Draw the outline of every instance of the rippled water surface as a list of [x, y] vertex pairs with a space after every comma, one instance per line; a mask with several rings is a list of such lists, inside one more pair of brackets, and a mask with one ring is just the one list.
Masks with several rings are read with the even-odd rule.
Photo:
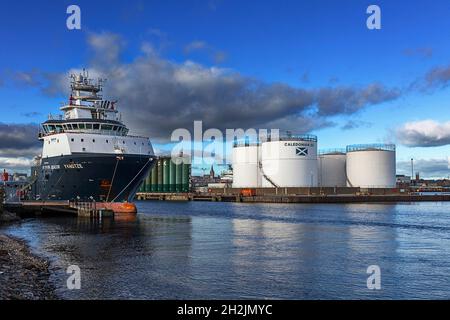
[[[204, 202], [156, 202], [138, 202], [139, 214], [135, 219], [127, 221], [107, 219], [95, 222], [84, 219], [66, 217], [29, 219], [5, 229], [7, 233], [26, 239], [35, 251], [52, 260], [52, 280], [61, 298], [211, 299], [242, 299], [249, 298], [266, 299], [330, 299], [425, 298], [450, 299], [450, 203], [432, 202], [405, 204], [255, 204]], [[67, 290], [65, 269], [70, 265], [78, 265], [81, 269], [81, 290]], [[381, 269], [381, 291], [367, 290], [368, 265], [378, 265]]]

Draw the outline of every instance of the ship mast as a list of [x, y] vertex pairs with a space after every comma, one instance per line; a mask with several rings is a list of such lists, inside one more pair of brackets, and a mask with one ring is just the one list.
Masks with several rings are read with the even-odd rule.
[[97, 79], [97, 82], [95, 83], [90, 79], [87, 71], [83, 68], [83, 73], [77, 74], [71, 74], [71, 102], [75, 102], [76, 105], [82, 105], [82, 102], [89, 102], [94, 103], [102, 100], [102, 96], [98, 93], [103, 90], [103, 83], [107, 80], [102, 78]]
[[114, 120], [121, 121], [121, 117], [116, 115], [118, 111], [115, 106], [116, 101], [104, 100], [101, 94], [106, 79], [102, 78], [98, 78], [95, 82], [89, 78], [88, 72], [83, 68], [83, 72], [78, 74], [71, 74], [71, 93], [69, 99], [69, 103], [62, 106], [60, 109], [65, 112], [65, 119], [89, 118], [94, 119]]

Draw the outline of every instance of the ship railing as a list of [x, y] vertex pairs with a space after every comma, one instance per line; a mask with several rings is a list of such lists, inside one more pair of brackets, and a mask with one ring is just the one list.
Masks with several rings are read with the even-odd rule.
[[63, 120], [63, 115], [59, 114], [55, 115], [51, 114], [48, 115], [48, 120]]

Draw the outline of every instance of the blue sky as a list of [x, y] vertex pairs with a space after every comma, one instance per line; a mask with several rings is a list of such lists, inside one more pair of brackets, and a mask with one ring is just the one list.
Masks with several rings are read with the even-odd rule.
[[[431, 147], [407, 147], [396, 139], [396, 130], [406, 123], [430, 119], [442, 124], [450, 120], [450, 91], [444, 82], [441, 88], [430, 90], [406, 90], [410, 85], [435, 67], [448, 67], [450, 62], [450, 1], [444, 1], [243, 1], [51, 1], [16, 1], [8, 4], [0, 13], [0, 37], [3, 43], [0, 58], [0, 92], [3, 123], [18, 124], [43, 121], [47, 113], [56, 112], [62, 96], [44, 94], [40, 83], [13, 81], [21, 71], [29, 75], [59, 73], [89, 65], [94, 52], [87, 39], [90, 35], [104, 33], [117, 34], [125, 41], [119, 58], [122, 64], [132, 63], [142, 52], [142, 43], [150, 43], [160, 58], [178, 64], [192, 61], [206, 68], [215, 67], [232, 71], [268, 84], [282, 83], [294, 88], [314, 90], [318, 88], [344, 86], [364, 87], [376, 83], [403, 91], [398, 98], [367, 105], [350, 114], [341, 113], [325, 118], [335, 125], [311, 131], [318, 135], [320, 148], [343, 147], [351, 143], [395, 142], [398, 148], [397, 161], [407, 161], [412, 157], [425, 160], [446, 158], [449, 150], [447, 143]], [[69, 31], [66, 27], [66, 7], [71, 4], [79, 4], [82, 14], [82, 30]], [[368, 30], [366, 26], [366, 9], [372, 3], [381, 7], [382, 30]], [[355, 128], [345, 130], [341, 128], [350, 122]]]

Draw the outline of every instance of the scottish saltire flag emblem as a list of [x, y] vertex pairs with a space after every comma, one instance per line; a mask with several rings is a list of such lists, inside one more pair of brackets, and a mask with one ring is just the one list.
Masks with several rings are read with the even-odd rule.
[[296, 155], [301, 156], [307, 156], [308, 154], [308, 148], [301, 147], [297, 147], [296, 150]]

